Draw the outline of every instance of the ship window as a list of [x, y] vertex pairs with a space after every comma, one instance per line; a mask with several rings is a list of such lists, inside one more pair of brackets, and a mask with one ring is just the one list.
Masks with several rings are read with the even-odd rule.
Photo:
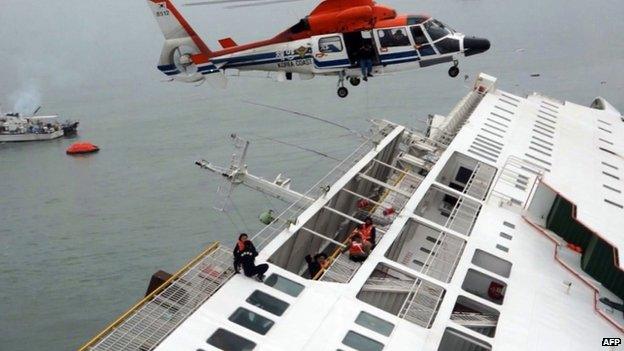
[[491, 345], [480, 340], [463, 332], [461, 332], [452, 328], [446, 328], [441, 340], [440, 344], [437, 350], [439, 351], [460, 350], [485, 351], [489, 351], [492, 349]]
[[323, 53], [332, 53], [341, 52], [343, 49], [342, 42], [339, 36], [330, 36], [332, 37], [327, 37], [319, 39], [319, 51]]
[[265, 280], [265, 284], [283, 292], [294, 297], [298, 296], [304, 288], [304, 286], [291, 280], [276, 274], [272, 274]]
[[251, 311], [241, 307], [239, 307], [229, 318], [229, 320], [251, 330], [263, 335], [267, 333], [274, 324], [275, 323], [271, 320]]
[[342, 343], [356, 350], [361, 351], [381, 351], [385, 345], [379, 342], [355, 332], [349, 331], [342, 341]]
[[410, 46], [409, 38], [406, 34], [406, 29], [402, 27], [401, 28], [387, 29], [382, 29], [377, 31], [377, 32], [379, 38], [380, 46], [383, 47]]
[[473, 264], [491, 272], [507, 278], [509, 277], [512, 265], [511, 263], [507, 261], [497, 257], [494, 255], [479, 249], [477, 249], [474, 254], [472, 261]]
[[410, 28], [415, 43], [416, 45], [420, 45], [428, 43], [428, 41], [422, 30], [421, 26], [413, 26]]
[[234, 351], [249, 351], [254, 349], [256, 345], [255, 343], [247, 339], [221, 328], [219, 328], [207, 339], [207, 343], [215, 347], [223, 350]]
[[246, 300], [247, 302], [268, 312], [280, 317], [289, 306], [289, 304], [270, 295], [260, 290], [255, 290]]
[[394, 328], [394, 324], [386, 321], [371, 314], [362, 311], [358, 316], [355, 321], [355, 323], [364, 327], [371, 330], [386, 336], [389, 336]]
[[462, 285], [462, 289], [475, 295], [500, 305], [503, 303], [504, 298], [507, 285], [500, 280], [480, 272], [473, 269], [469, 269]]

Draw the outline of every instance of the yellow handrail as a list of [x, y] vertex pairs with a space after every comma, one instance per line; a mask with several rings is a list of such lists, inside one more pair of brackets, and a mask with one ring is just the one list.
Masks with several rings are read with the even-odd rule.
[[220, 244], [219, 242], [214, 242], [207, 247], [206, 249], [184, 266], [156, 289], [142, 299], [140, 300], [127, 311], [110, 324], [103, 330], [78, 349], [78, 351], [86, 351], [102, 339], [102, 337], [118, 326], [127, 319], [127, 317], [136, 311], [168, 286], [174, 281], [178, 279], [182, 274], [189, 270], [189, 268], [200, 260], [216, 250]]

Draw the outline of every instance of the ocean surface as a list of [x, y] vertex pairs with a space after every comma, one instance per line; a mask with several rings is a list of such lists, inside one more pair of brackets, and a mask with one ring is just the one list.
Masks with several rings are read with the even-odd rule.
[[[152, 273], [159, 269], [174, 272], [214, 240], [231, 246], [238, 232], [259, 230], [258, 214], [270, 208], [278, 209], [284, 204], [242, 187], [233, 193], [234, 209], [226, 214], [213, 211], [219, 179], [194, 165], [194, 161], [201, 158], [227, 166], [233, 149], [228, 136], [233, 132], [251, 141], [247, 162], [250, 171], [269, 179], [280, 173], [293, 179], [293, 189], [304, 191], [336, 164], [334, 160], [271, 139], [294, 144], [342, 159], [361, 141], [343, 129], [286, 112], [258, 106], [248, 102], [272, 105], [320, 117], [366, 133], [369, 118], [385, 118], [421, 129], [428, 113], [447, 114], [481, 70], [499, 78], [499, 87], [521, 95], [535, 91], [587, 105], [599, 94], [624, 111], [624, 20], [624, 3], [620, 0], [587, 1], [575, 0], [465, 0], [385, 1], [403, 13], [428, 13], [461, 32], [491, 39], [491, 51], [461, 61], [459, 78], [448, 78], [447, 65], [375, 78], [351, 91], [347, 99], [337, 98], [335, 77], [279, 83], [258, 72], [231, 78], [227, 89], [162, 82], [163, 77], [155, 68], [162, 44], [162, 36], [144, 0], [65, 0], [59, 3], [39, 0], [1, 0], [0, 7], [0, 102], [5, 110], [31, 111], [41, 103], [41, 113], [81, 120], [77, 138], [35, 143], [0, 144], [0, 350], [74, 350], [141, 298]], [[238, 43], [268, 37], [295, 23], [316, 5], [310, 0], [259, 7], [225, 8], [227, 4], [179, 9], [212, 47], [219, 38], [232, 36]], [[100, 153], [86, 157], [66, 157], [65, 148], [76, 140], [89, 140], [101, 147]]]

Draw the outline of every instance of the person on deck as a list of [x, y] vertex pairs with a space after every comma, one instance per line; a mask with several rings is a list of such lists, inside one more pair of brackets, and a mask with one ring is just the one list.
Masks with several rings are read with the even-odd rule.
[[364, 241], [366, 241], [370, 243], [373, 249], [376, 244], [376, 229], [370, 216], [369, 216], [365, 218], [364, 223], [363, 223], [358, 227], [358, 231]]
[[363, 78], [363, 80], [367, 81], [368, 77], [372, 77], [372, 73], [373, 61], [374, 55], [372, 46], [368, 43], [365, 42], [362, 46], [358, 51], [358, 57], [361, 70]]
[[370, 252], [371, 246], [370, 242], [363, 241], [361, 236], [358, 234], [354, 234], [351, 238], [345, 250], [349, 250], [349, 259], [355, 262], [363, 262], [369, 256]]
[[258, 254], [256, 249], [252, 242], [248, 238], [247, 234], [243, 233], [239, 237], [239, 239], [233, 251], [234, 257], [234, 268], [236, 273], [240, 273], [240, 267], [242, 266], [245, 276], [250, 277], [256, 276], [256, 280], [263, 281], [264, 279], [264, 274], [269, 268], [268, 264], [255, 265], [255, 258]]
[[312, 259], [311, 255], [304, 256], [308, 266], [308, 270], [311, 279], [314, 279], [320, 271], [327, 269], [329, 265], [329, 261], [327, 259], [327, 255], [324, 253], [317, 253]]

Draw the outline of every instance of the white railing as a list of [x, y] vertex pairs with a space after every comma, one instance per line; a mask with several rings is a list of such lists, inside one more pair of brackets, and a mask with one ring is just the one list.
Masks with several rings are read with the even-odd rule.
[[479, 213], [481, 206], [480, 204], [471, 200], [461, 197], [457, 201], [446, 222], [444, 225], [445, 227], [465, 235], [469, 235]]
[[447, 147], [457, 134], [461, 128], [483, 98], [483, 95], [473, 90], [466, 95], [451, 111], [446, 118], [445, 123], [441, 128], [432, 130], [430, 134], [431, 139]]
[[496, 168], [482, 163], [478, 163], [465, 187], [464, 193], [475, 198], [480, 200], [484, 200], [487, 194], [490, 185], [494, 177], [496, 172]]
[[515, 156], [511, 155], [507, 159], [498, 176], [493, 183], [492, 189], [487, 198], [496, 197], [504, 201], [510, 205], [521, 208], [528, 203], [537, 183], [544, 173], [544, 169], [535, 166]]
[[426, 281], [417, 279], [414, 283], [408, 295], [399, 312], [399, 317], [410, 321], [425, 328], [429, 328], [438, 310], [439, 305], [444, 295], [444, 289]]

